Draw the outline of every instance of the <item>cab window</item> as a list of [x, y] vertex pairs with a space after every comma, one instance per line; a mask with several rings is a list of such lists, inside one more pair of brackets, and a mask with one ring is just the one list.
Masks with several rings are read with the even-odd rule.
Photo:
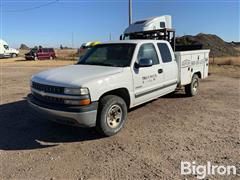
[[172, 61], [172, 57], [168, 46], [166, 43], [159, 43], [157, 44], [160, 52], [163, 63], [167, 63]]
[[7, 51], [9, 49], [8, 45], [4, 45], [4, 47]]
[[165, 22], [160, 22], [160, 28], [165, 28], [166, 26], [165, 27]]
[[151, 59], [153, 63], [153, 65], [159, 64], [159, 61], [156, 50], [153, 44], [151, 43], [147, 43], [142, 45], [141, 46], [138, 53], [138, 62], [141, 59], [147, 58], [145, 59]]

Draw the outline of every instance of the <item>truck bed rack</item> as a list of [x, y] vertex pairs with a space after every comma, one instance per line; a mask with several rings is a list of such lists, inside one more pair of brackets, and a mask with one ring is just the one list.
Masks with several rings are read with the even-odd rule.
[[195, 50], [199, 50], [203, 49], [203, 45], [201, 44], [187, 45], [176, 44], [175, 49], [176, 53], [178, 51], [189, 51], [192, 50], [190, 51]]
[[171, 45], [174, 51], [175, 51], [175, 29], [165, 28], [164, 29], [160, 29], [148, 31], [137, 32], [131, 33], [125, 33], [124, 36], [124, 40], [127, 36], [127, 39], [149, 39], [160, 40], [164, 40], [168, 41]]

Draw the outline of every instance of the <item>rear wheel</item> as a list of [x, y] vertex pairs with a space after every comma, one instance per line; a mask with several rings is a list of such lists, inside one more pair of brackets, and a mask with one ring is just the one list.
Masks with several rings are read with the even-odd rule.
[[192, 79], [191, 83], [185, 86], [185, 91], [187, 95], [191, 97], [196, 95], [198, 92], [199, 83], [199, 79], [197, 75], [195, 73], [192, 78]]
[[102, 98], [99, 103], [97, 120], [97, 124], [96, 128], [98, 132], [99, 132], [105, 136], [111, 136], [117, 133], [121, 130], [125, 123], [127, 116], [127, 106], [124, 100], [120, 97], [113, 95], [107, 95]]

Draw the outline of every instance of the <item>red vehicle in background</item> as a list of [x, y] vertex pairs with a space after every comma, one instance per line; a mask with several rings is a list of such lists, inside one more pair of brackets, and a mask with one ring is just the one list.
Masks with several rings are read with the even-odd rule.
[[30, 50], [30, 52], [25, 54], [25, 59], [28, 60], [41, 60], [48, 59], [52, 60], [52, 59], [56, 58], [56, 56], [55, 52], [53, 48], [34, 48]]

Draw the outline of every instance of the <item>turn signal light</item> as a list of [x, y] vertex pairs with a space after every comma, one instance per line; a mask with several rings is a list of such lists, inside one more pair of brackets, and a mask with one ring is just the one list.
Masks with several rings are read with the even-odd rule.
[[82, 100], [65, 100], [64, 103], [70, 105], [89, 105], [91, 103], [90, 99], [84, 99]]
[[90, 99], [83, 99], [85, 100], [80, 100], [80, 105], [89, 105], [91, 103]]

